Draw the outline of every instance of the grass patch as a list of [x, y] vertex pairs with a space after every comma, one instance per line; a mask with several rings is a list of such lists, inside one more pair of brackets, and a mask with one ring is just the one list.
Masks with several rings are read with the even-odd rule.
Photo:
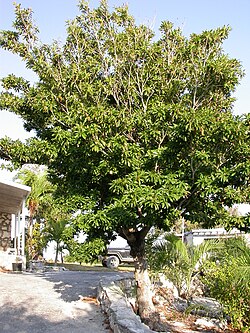
[[[60, 267], [64, 267], [68, 270], [73, 271], [114, 271], [120, 271], [133, 272], [134, 270], [134, 266], [132, 265], [120, 265], [117, 269], [113, 269], [113, 270], [106, 267], [103, 267], [102, 264], [98, 263], [94, 264], [90, 264], [82, 263], [84, 264], [74, 263], [59, 263], [56, 265]], [[56, 264], [52, 263], [46, 263], [46, 265], [50, 266], [54, 266]]]

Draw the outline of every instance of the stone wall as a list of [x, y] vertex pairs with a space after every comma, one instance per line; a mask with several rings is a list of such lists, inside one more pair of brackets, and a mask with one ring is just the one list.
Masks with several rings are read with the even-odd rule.
[[5, 213], [0, 213], [0, 251], [7, 251], [11, 246], [11, 214]]
[[146, 325], [142, 323], [140, 317], [135, 314], [125, 292], [127, 286], [132, 286], [132, 279], [123, 279], [123, 280], [110, 283], [108, 282], [100, 281], [97, 292], [97, 298], [102, 309], [108, 316], [110, 326], [114, 333], [157, 333], [149, 329]]

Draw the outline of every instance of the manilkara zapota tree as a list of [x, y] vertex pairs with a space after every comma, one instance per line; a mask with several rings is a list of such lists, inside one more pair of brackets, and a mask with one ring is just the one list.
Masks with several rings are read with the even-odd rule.
[[144, 248], [145, 237], [153, 226], [167, 230], [181, 217], [208, 227], [221, 223], [229, 226], [234, 224], [234, 218], [230, 216], [225, 208], [249, 200], [249, 114], [238, 118], [233, 115], [233, 93], [243, 74], [240, 62], [224, 53], [222, 46], [230, 31], [228, 26], [185, 37], [180, 29], [166, 21], [161, 24], [160, 37], [156, 39], [154, 32], [144, 25], [137, 25], [126, 6], [109, 10], [106, 1], [101, 1], [98, 8], [92, 10], [85, 1], [79, 1], [80, 14], [67, 24], [67, 37], [64, 43], [43, 44], [38, 38], [38, 29], [32, 21], [32, 11], [15, 6], [16, 18], [13, 24], [14, 31], [2, 31], [0, 44], [3, 49], [19, 55], [29, 69], [33, 70], [38, 78], [35, 84], [12, 74], [2, 80], [1, 109], [7, 109], [21, 116], [24, 121], [26, 130], [34, 130], [37, 136], [23, 143], [5, 138], [0, 141], [1, 157], [19, 166], [26, 162], [47, 164], [51, 179], [60, 185], [58, 194], [79, 199], [84, 214], [78, 215], [76, 226], [86, 232], [90, 240], [94, 238], [111, 239], [115, 232], [127, 240], [135, 261], [135, 275], [140, 315], [145, 318], [153, 309]]

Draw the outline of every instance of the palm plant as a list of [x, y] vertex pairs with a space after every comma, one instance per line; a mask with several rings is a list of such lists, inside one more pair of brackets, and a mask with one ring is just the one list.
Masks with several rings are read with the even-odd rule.
[[62, 208], [55, 205], [51, 208], [51, 210], [47, 212], [46, 217], [45, 215], [46, 223], [45, 227], [43, 230], [43, 234], [47, 244], [50, 241], [54, 241], [56, 242], [56, 246], [55, 263], [56, 264], [58, 260], [58, 255], [60, 251], [62, 251], [63, 247], [61, 244], [63, 241], [66, 227], [70, 222], [70, 215], [62, 210], [60, 209]]
[[247, 244], [245, 239], [242, 237], [237, 237], [225, 240], [222, 244], [221, 250], [217, 255], [218, 260], [223, 264], [226, 260], [227, 262], [229, 258], [235, 258], [237, 261], [237, 268], [234, 272], [234, 275], [235, 281], [241, 283], [241, 282], [245, 283], [249, 283], [250, 281], [250, 248]]
[[17, 174], [15, 178], [18, 181], [23, 184], [31, 187], [31, 191], [28, 197], [26, 202], [29, 213], [28, 231], [26, 243], [27, 250], [29, 259], [34, 259], [38, 255], [37, 250], [36, 242], [33, 236], [33, 228], [34, 222], [39, 220], [43, 214], [44, 207], [51, 201], [51, 196], [55, 189], [53, 185], [49, 181], [47, 177], [47, 170], [42, 170], [38, 167], [33, 167], [21, 169]]
[[208, 259], [218, 245], [218, 242], [212, 241], [204, 242], [197, 246], [190, 246], [182, 242], [177, 236], [172, 234], [165, 236], [164, 240], [155, 243], [148, 254], [149, 258], [150, 269], [154, 272], [163, 273], [174, 285], [177, 289], [179, 295], [189, 300], [192, 296], [192, 287], [195, 279], [200, 272], [201, 267]]
[[29, 211], [30, 219], [30, 228], [33, 224], [33, 220], [39, 213], [39, 209], [42, 210], [42, 205], [46, 200], [46, 196], [51, 194], [55, 190], [54, 187], [48, 179], [46, 170], [39, 170], [39, 169], [35, 171], [31, 169], [25, 168], [20, 170], [15, 178], [21, 183], [31, 187], [31, 191], [27, 199], [27, 206]]

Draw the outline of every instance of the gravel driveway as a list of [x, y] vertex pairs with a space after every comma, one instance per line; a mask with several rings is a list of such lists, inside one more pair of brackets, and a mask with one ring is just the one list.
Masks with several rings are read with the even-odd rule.
[[96, 332], [95, 333], [111, 332], [103, 314], [101, 312], [99, 307], [94, 302], [81, 300], [82, 297], [96, 297], [96, 288], [100, 280], [114, 280], [122, 277], [126, 277], [131, 273], [105, 272], [97, 272], [91, 271], [81, 272], [64, 271], [41, 274], [25, 273], [20, 274], [0, 273], [0, 333], [86, 333]]

